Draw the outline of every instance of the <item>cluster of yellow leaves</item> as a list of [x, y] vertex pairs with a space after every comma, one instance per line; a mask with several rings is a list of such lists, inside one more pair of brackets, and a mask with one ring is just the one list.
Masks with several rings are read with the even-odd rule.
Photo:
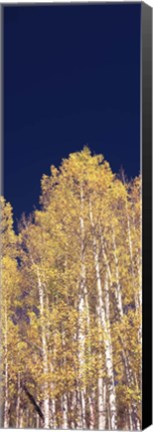
[[[9, 396], [12, 400], [11, 424], [15, 424], [15, 414], [18, 372], [39, 399], [44, 398], [44, 383], [47, 383], [50, 399], [55, 398], [57, 424], [60, 424], [62, 414], [60, 402], [61, 394], [73, 395], [79, 389], [86, 388], [88, 393], [95, 391], [95, 428], [98, 423], [97, 399], [98, 395], [98, 377], [102, 377], [106, 383], [108, 392], [109, 386], [105, 361], [105, 339], [109, 336], [113, 352], [113, 362], [119, 424], [123, 429], [125, 425], [124, 414], [128, 407], [135, 407], [140, 418], [141, 388], [140, 372], [141, 364], [141, 204], [140, 194], [141, 179], [137, 178], [129, 184], [125, 184], [112, 173], [110, 166], [101, 155], [93, 157], [86, 146], [82, 152], [73, 154], [63, 161], [60, 168], [51, 167], [51, 176], [44, 175], [41, 183], [42, 191], [40, 200], [42, 207], [40, 211], [36, 210], [33, 216], [27, 221], [23, 216], [18, 237], [14, 233], [11, 206], [1, 197], [2, 214], [1, 227], [2, 242], [3, 300], [7, 309], [7, 318], [3, 315], [3, 332], [7, 334], [7, 359], [9, 367]], [[94, 259], [93, 229], [90, 218], [90, 205], [92, 205], [94, 222], [94, 234], [98, 247], [100, 273], [103, 289], [103, 302], [107, 310], [109, 300], [110, 319], [106, 323], [105, 331], [98, 323], [98, 300]], [[84, 301], [84, 310], [81, 316], [85, 339], [82, 366], [79, 362], [79, 306], [82, 260], [81, 249], [82, 241], [87, 291]], [[117, 297], [118, 289], [122, 299], [123, 317], [118, 309]], [[109, 295], [105, 291], [104, 282], [107, 272], [109, 277]], [[130, 382], [126, 378], [124, 357], [128, 363]], [[22, 404], [32, 410], [22, 391]], [[80, 228], [80, 219], [84, 224], [84, 236], [82, 240]], [[44, 355], [47, 359], [47, 369], [44, 368]], [[83, 205], [82, 207], [80, 195], [83, 190]], [[26, 426], [26, 414], [22, 425]], [[88, 296], [88, 307], [86, 300]]]

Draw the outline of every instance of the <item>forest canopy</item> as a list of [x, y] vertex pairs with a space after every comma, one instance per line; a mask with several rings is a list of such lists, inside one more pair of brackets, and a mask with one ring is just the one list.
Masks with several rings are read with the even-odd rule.
[[50, 176], [43, 175], [41, 182], [40, 210], [36, 210], [28, 217], [22, 216], [17, 234], [13, 228], [13, 209], [4, 197], [0, 196], [1, 218], [0, 222], [1, 242], [1, 307], [2, 349], [0, 402], [3, 427], [32, 428], [38, 427], [72, 429], [109, 429], [136, 430], [141, 429], [141, 339], [142, 290], [141, 281], [141, 180], [140, 176], [128, 181], [124, 177], [113, 173], [109, 164], [102, 155], [92, 155], [87, 146], [82, 151], [70, 154], [68, 158], [63, 160], [59, 168], [52, 166]]

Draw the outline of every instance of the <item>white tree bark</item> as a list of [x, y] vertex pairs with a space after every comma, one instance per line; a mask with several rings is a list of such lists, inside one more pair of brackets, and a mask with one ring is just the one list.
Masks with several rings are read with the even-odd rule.
[[[62, 418], [63, 416], [62, 424], [62, 428], [64, 429], [68, 429], [68, 401], [66, 392], [62, 395], [61, 400]], [[66, 365], [65, 352], [65, 333], [63, 327], [62, 330], [62, 339], [63, 357], [63, 367], [65, 370]]]
[[[101, 324], [101, 326], [105, 332], [104, 343], [105, 352], [106, 368], [108, 379], [109, 384], [108, 385], [109, 392], [110, 420], [110, 425], [111, 429], [117, 429], [117, 418], [116, 401], [115, 386], [114, 382], [113, 361], [113, 357], [111, 340], [110, 327], [106, 320], [106, 313], [103, 300], [102, 291], [102, 285], [100, 273], [99, 254], [97, 242], [95, 234], [95, 229], [92, 210], [92, 206], [90, 201], [90, 209], [89, 211], [92, 230], [93, 238], [93, 251], [95, 267], [98, 298], [98, 305], [99, 317]], [[106, 276], [105, 283], [105, 290], [106, 288], [107, 280]]]
[[18, 372], [17, 379], [17, 398], [16, 413], [16, 428], [19, 428], [20, 420], [20, 401], [21, 403], [20, 398], [21, 391], [20, 378], [20, 372]]
[[113, 246], [113, 250], [115, 263], [115, 267], [116, 285], [116, 297], [118, 310], [121, 318], [123, 317], [123, 313], [122, 296], [120, 283], [119, 276], [119, 264], [116, 250], [116, 241], [114, 229], [112, 231]]
[[78, 329], [78, 338], [79, 350], [78, 354], [79, 364], [79, 385], [77, 401], [78, 409], [78, 428], [86, 429], [86, 403], [85, 396], [86, 392], [84, 383], [83, 382], [83, 376], [85, 357], [85, 312], [85, 291], [87, 294], [86, 283], [86, 272], [84, 258], [84, 221], [83, 217], [84, 201], [83, 190], [81, 185], [80, 194], [81, 208], [80, 223], [81, 245], [81, 252], [80, 256], [81, 266], [81, 278], [79, 290], [79, 299], [78, 312], [79, 316]]
[[85, 422], [85, 397], [84, 386], [82, 381], [83, 377], [84, 362], [85, 350], [85, 345], [84, 324], [84, 315], [83, 317], [84, 311], [84, 305], [85, 307], [84, 300], [82, 292], [79, 297], [79, 307], [78, 314], [79, 312], [78, 333], [78, 341], [79, 349], [78, 353], [79, 367], [79, 378], [78, 383], [77, 402], [78, 412], [77, 429], [81, 429], [86, 427]]
[[40, 425], [40, 420], [39, 422], [40, 419], [39, 414], [36, 413], [36, 428], [39, 429]]
[[[115, 263], [116, 272], [117, 292], [116, 294], [117, 304], [120, 316], [121, 320], [123, 316], [123, 309], [122, 300], [121, 289], [119, 279], [119, 264], [116, 251], [116, 242], [114, 229], [112, 227], [113, 236], [112, 234], [113, 242], [113, 248]], [[124, 343], [123, 341], [121, 342], [122, 348], [122, 355], [125, 372], [126, 379], [128, 387], [130, 388], [133, 382], [133, 376], [132, 371], [129, 364], [128, 358], [125, 347], [124, 348]], [[134, 429], [133, 418], [133, 403], [132, 406], [128, 406], [128, 413], [130, 430]], [[132, 260], [132, 250], [131, 235], [129, 231], [129, 242], [130, 254]], [[128, 222], [128, 227], [130, 230], [130, 222]]]
[[[50, 411], [50, 425], [54, 430], [56, 427], [56, 403], [54, 395], [55, 386], [53, 382], [51, 380], [50, 387], [51, 404]], [[52, 374], [53, 372], [53, 368], [52, 361], [50, 361], [50, 370]], [[54, 356], [54, 353], [51, 354]]]
[[29, 423], [29, 408], [26, 408], [26, 428], [29, 428], [30, 424]]
[[[54, 429], [55, 429], [57, 425], [56, 420], [56, 402], [54, 394], [55, 394], [55, 385], [54, 380], [51, 379], [49, 384], [50, 400], [50, 427]], [[56, 344], [55, 337], [55, 333], [54, 336], [54, 346], [52, 350], [50, 347], [49, 352], [49, 356], [48, 360], [49, 366], [49, 370], [51, 374], [51, 376], [54, 376], [55, 358], [55, 348]], [[49, 329], [47, 333], [48, 339], [48, 345], [49, 343]], [[47, 308], [49, 311], [49, 303], [47, 300]]]
[[[123, 317], [123, 313], [122, 296], [120, 283], [119, 278], [119, 264], [116, 252], [116, 243], [114, 230], [112, 230], [113, 248], [114, 257], [115, 265], [116, 286], [115, 293], [116, 303], [117, 307], [120, 317]], [[104, 242], [102, 234], [102, 231], [100, 230], [101, 239], [102, 251], [103, 256], [107, 271], [107, 272], [109, 279], [111, 288], [112, 286], [112, 274], [109, 263], [106, 251], [105, 252]]]
[[68, 429], [68, 406], [67, 395], [65, 394], [64, 393], [61, 397], [61, 403], [62, 419], [62, 429]]
[[76, 408], [77, 404], [76, 399], [76, 391], [74, 391], [72, 395], [71, 404], [71, 419], [72, 417], [71, 424], [71, 429], [75, 429], [76, 424], [75, 419]]
[[[133, 246], [131, 232], [131, 227], [129, 214], [128, 209], [128, 203], [126, 199], [126, 209], [127, 229], [128, 237], [129, 251], [131, 264], [131, 268], [133, 287], [134, 294], [135, 308], [138, 309], [141, 305], [142, 301], [141, 297], [142, 293], [141, 294], [141, 289], [140, 287], [138, 291], [135, 281], [136, 277], [134, 266], [133, 253]], [[139, 430], [140, 428], [140, 423], [137, 414], [137, 407], [135, 402], [133, 401], [131, 408], [133, 429], [135, 429]], [[130, 382], [134, 382], [131, 369], [130, 371], [129, 369]], [[141, 340], [141, 329], [140, 327], [138, 334], [138, 342], [142, 341]], [[141, 275], [139, 271], [139, 282], [141, 286]]]
[[90, 424], [89, 429], [92, 430], [95, 428], [95, 409], [94, 411], [95, 405], [95, 401], [96, 395], [95, 397], [95, 392], [96, 391], [92, 390], [90, 395], [89, 396], [89, 403], [90, 419]]
[[52, 419], [52, 426], [54, 430], [56, 427], [56, 405], [55, 398], [52, 397], [51, 404]]
[[[116, 244], [114, 230], [112, 235], [113, 241], [113, 250], [115, 262], [116, 280], [117, 291], [116, 289], [115, 292], [115, 296], [117, 307], [119, 314], [119, 319], [122, 319], [123, 315], [123, 311], [122, 296], [120, 284], [119, 279], [119, 265], [117, 256], [116, 251]], [[122, 357], [125, 371], [126, 381], [129, 388], [131, 384], [131, 380], [129, 371], [129, 367], [123, 341], [121, 341], [122, 349]], [[104, 262], [105, 262], [109, 278], [110, 284], [110, 288], [112, 285], [112, 275], [109, 264], [107, 256], [103, 246], [103, 252]], [[128, 417], [129, 427], [131, 431], [133, 429], [132, 416], [132, 412], [131, 407], [128, 407]]]
[[21, 430], [23, 427], [23, 409], [24, 408], [20, 407], [19, 421], [19, 426], [18, 426]]
[[99, 305], [98, 304], [97, 309], [98, 324], [99, 342], [99, 353], [98, 357], [99, 361], [99, 366], [98, 379], [98, 426], [99, 430], [105, 430], [106, 428], [106, 388], [103, 377], [102, 360], [102, 332], [101, 321], [100, 317], [101, 313]]
[[104, 381], [103, 377], [99, 377], [98, 380], [98, 429], [101, 430], [105, 430], [106, 428], [106, 385], [104, 382]]
[[[44, 428], [49, 428], [50, 413], [49, 394], [49, 389], [48, 387], [47, 376], [44, 383]], [[47, 346], [46, 335], [44, 326], [42, 323], [41, 327], [42, 345], [43, 369], [45, 375], [49, 374], [48, 373], [48, 365]], [[40, 309], [40, 313], [42, 321], [44, 320], [44, 294], [39, 272], [39, 270], [37, 267], [38, 290], [39, 294]]]

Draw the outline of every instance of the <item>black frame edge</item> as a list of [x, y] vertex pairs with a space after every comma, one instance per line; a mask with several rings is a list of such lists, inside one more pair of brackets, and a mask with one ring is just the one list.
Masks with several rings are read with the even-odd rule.
[[146, 4], [142, 2], [141, 11], [141, 93], [141, 105], [142, 157], [142, 261], [143, 265], [142, 270], [142, 333], [143, 337], [142, 344], [142, 429], [144, 429], [152, 424], [152, 8]]

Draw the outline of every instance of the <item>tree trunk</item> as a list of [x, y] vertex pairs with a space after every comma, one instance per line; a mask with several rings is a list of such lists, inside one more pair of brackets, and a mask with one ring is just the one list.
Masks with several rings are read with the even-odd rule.
[[106, 385], [105, 385], [103, 377], [99, 377], [98, 380], [98, 429], [101, 430], [105, 430], [106, 428]]
[[76, 404], [77, 406], [76, 399], [76, 391], [74, 390], [72, 394], [71, 403], [71, 429], [75, 429], [76, 427], [75, 415], [76, 413]]
[[[117, 287], [118, 287], [116, 296], [120, 319], [123, 317], [123, 311], [122, 300], [120, 284], [119, 279], [119, 265], [117, 256], [116, 251], [116, 242], [114, 228], [113, 231], [113, 237], [112, 235], [113, 241], [113, 248], [115, 261], [116, 275]], [[122, 340], [121, 344], [122, 348], [122, 355], [125, 372], [126, 379], [128, 387], [130, 388], [133, 383], [133, 376], [132, 371], [129, 364], [128, 355], [126, 354], [126, 350], [124, 346], [124, 342]], [[129, 424], [131, 429], [135, 429], [135, 424], [134, 426], [133, 419], [134, 417], [133, 412], [135, 409], [135, 403], [131, 405], [133, 406], [128, 407]], [[132, 251], [132, 246], [130, 230], [130, 223], [128, 219], [128, 223], [129, 235], [128, 234], [129, 241], [129, 245], [131, 261], [133, 259], [132, 256], [133, 252]], [[132, 272], [133, 276], [134, 276], [133, 270]]]
[[19, 426], [18, 427], [22, 429], [23, 427], [23, 409], [24, 408], [20, 407], [19, 421]]
[[79, 299], [78, 312], [79, 316], [78, 327], [78, 340], [79, 350], [78, 354], [79, 364], [79, 386], [77, 394], [78, 416], [78, 428], [86, 429], [86, 403], [85, 396], [86, 392], [84, 383], [83, 382], [83, 374], [85, 358], [85, 312], [85, 291], [87, 294], [86, 281], [86, 272], [84, 258], [84, 220], [83, 218], [84, 200], [82, 185], [80, 191], [81, 211], [80, 222], [81, 244], [81, 252], [80, 256], [81, 266], [81, 278], [79, 292]]
[[103, 343], [102, 332], [101, 321], [100, 316], [101, 312], [98, 304], [97, 309], [98, 325], [99, 345], [99, 353], [98, 355], [99, 363], [98, 380], [98, 429], [101, 430], [105, 430], [106, 428], [106, 387], [104, 383], [103, 373], [102, 362], [102, 341]]
[[29, 408], [26, 408], [26, 428], [29, 428], [30, 424], [29, 423]]
[[17, 379], [17, 398], [16, 413], [16, 428], [19, 428], [20, 418], [20, 399], [21, 389], [20, 376], [20, 372], [18, 372]]
[[[123, 315], [122, 296], [120, 283], [119, 278], [119, 265], [117, 256], [116, 251], [116, 243], [114, 230], [112, 231], [113, 245], [113, 249], [115, 265], [116, 286], [115, 292], [116, 304], [120, 317], [124, 316]], [[110, 287], [113, 287], [112, 280], [112, 274], [109, 263], [106, 251], [105, 252], [104, 242], [102, 234], [102, 231], [100, 230], [101, 241], [103, 258], [104, 258], [104, 262], [106, 266], [109, 279], [110, 283]]]
[[79, 306], [78, 311], [79, 315], [78, 330], [78, 350], [79, 370], [78, 388], [77, 395], [77, 408], [78, 413], [77, 428], [81, 429], [85, 427], [85, 397], [83, 381], [84, 358], [85, 354], [85, 345], [84, 324], [84, 319], [83, 315], [84, 311], [84, 301], [82, 291], [79, 296]]
[[[50, 427], [54, 429], [56, 428], [56, 403], [54, 394], [55, 390], [55, 384], [51, 377], [49, 385], [50, 393]], [[54, 375], [55, 355], [55, 345], [56, 343], [54, 339], [54, 347], [52, 351], [51, 350], [50, 348], [49, 353], [49, 357], [48, 361], [49, 365], [49, 370], [51, 374], [52, 378]], [[48, 339], [48, 344], [49, 342], [49, 337]], [[54, 337], [55, 339], [55, 336]]]
[[123, 316], [123, 312], [122, 299], [121, 288], [119, 278], [119, 264], [117, 254], [116, 241], [114, 229], [113, 229], [112, 233], [113, 245], [113, 249], [115, 265], [115, 269], [116, 283], [116, 294], [117, 306], [119, 314], [122, 319]]
[[[106, 368], [108, 380], [109, 397], [110, 415], [110, 429], [117, 429], [117, 420], [116, 399], [114, 379], [113, 364], [113, 359], [111, 339], [110, 328], [110, 324], [106, 322], [106, 313], [103, 300], [102, 291], [102, 286], [100, 273], [99, 256], [98, 247], [96, 238], [95, 234], [95, 230], [92, 210], [91, 201], [90, 204], [90, 218], [92, 230], [93, 240], [93, 251], [95, 267], [98, 298], [98, 309], [101, 326], [105, 333], [104, 341]], [[105, 281], [105, 289], [107, 289], [107, 275]]]
[[[65, 393], [62, 395], [61, 400], [62, 416], [63, 418], [62, 429], [68, 429], [68, 402], [67, 397], [66, 390], [65, 388]], [[63, 369], [67, 368], [66, 367], [65, 350], [65, 333], [63, 328], [61, 329], [62, 337], [62, 341], [63, 359]]]
[[[49, 391], [47, 378], [48, 370], [48, 366], [47, 347], [46, 334], [44, 325], [42, 322], [41, 326], [42, 346], [43, 367], [43, 371], [45, 376], [46, 376], [44, 384], [44, 404], [43, 402], [44, 408], [44, 428], [49, 428], [50, 413], [49, 398]], [[38, 268], [37, 270], [38, 286], [40, 309], [41, 320], [43, 321], [44, 319], [44, 295], [43, 288], [40, 277]]]
[[95, 428], [95, 392], [96, 391], [92, 390], [88, 398], [89, 402], [89, 410], [90, 414], [89, 423], [89, 429], [92, 430]]
[[39, 429], [40, 425], [40, 419], [38, 414], [36, 412], [36, 428]]
[[68, 429], [68, 406], [67, 395], [65, 394], [63, 394], [61, 398], [61, 403], [62, 419], [62, 429]]
[[[54, 388], [55, 386], [53, 382], [51, 382], [50, 384], [50, 388], [51, 404], [51, 410], [50, 421], [50, 425], [54, 430], [56, 427], [56, 404], [54, 394]], [[50, 361], [50, 370], [52, 374], [53, 372], [53, 367], [51, 359]]]
[[55, 399], [56, 398], [52, 397], [51, 404], [51, 414], [52, 416], [51, 425], [54, 430], [56, 427], [56, 404]]

